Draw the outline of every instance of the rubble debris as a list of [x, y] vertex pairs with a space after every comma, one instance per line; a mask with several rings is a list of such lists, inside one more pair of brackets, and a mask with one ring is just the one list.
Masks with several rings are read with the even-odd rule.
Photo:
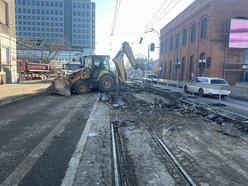
[[[235, 117], [229, 114], [221, 112], [220, 113], [212, 108], [204, 105], [194, 103], [190, 101], [183, 95], [177, 92], [176, 93], [169, 90], [157, 90], [156, 88], [148, 86], [136, 84], [132, 84], [131, 86], [129, 85], [122, 87], [122, 91], [118, 94], [112, 94], [112, 105], [114, 109], [122, 109], [131, 111], [135, 110], [138, 115], [143, 116], [147, 115], [151, 116], [159, 110], [161, 112], [171, 112], [177, 115], [189, 117], [202, 117], [202, 119], [216, 123], [220, 125], [224, 123], [235, 123], [235, 127], [238, 131], [247, 133], [248, 129], [248, 124], [246, 124]], [[163, 117], [161, 114], [158, 118]]]
[[[234, 185], [238, 183], [247, 183], [246, 174], [240, 177], [240, 170], [247, 172], [248, 167], [242, 164], [248, 161], [247, 155], [248, 149], [246, 148], [248, 142], [242, 139], [248, 134], [248, 121], [215, 109], [206, 105], [202, 105], [191, 101], [177, 93], [170, 91], [163, 91], [144, 86], [127, 86], [118, 94], [113, 94], [113, 101], [110, 105], [112, 113], [111, 118], [118, 133], [118, 142], [120, 142], [121, 165], [123, 165], [124, 172], [123, 176], [132, 183], [138, 183], [135, 185], [144, 185], [146, 181], [151, 172], [157, 175], [161, 172], [165, 172], [169, 169], [165, 161], [162, 157], [163, 152], [160, 152], [159, 147], [155, 145], [152, 137], [146, 131], [152, 132], [162, 140], [184, 168], [194, 179], [197, 185], [223, 185], [224, 182]], [[186, 185], [179, 182], [173, 185]], [[157, 185], [162, 185], [158, 180], [156, 177]], [[161, 182], [165, 183], [162, 178], [169, 178], [161, 176]], [[176, 174], [169, 172], [170, 177]]]
[[234, 137], [240, 137], [241, 135], [238, 129], [235, 127], [230, 123], [223, 123], [222, 126], [218, 131], [218, 132], [222, 132], [223, 134], [228, 135]]

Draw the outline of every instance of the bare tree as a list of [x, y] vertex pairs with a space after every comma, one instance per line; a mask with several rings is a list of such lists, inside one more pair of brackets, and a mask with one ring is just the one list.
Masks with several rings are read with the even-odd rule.
[[61, 52], [69, 49], [69, 45], [65, 44], [65, 42], [63, 41], [57, 41], [55, 42], [47, 42], [43, 43], [41, 54], [41, 61], [45, 63], [49, 63]]
[[58, 41], [58, 40], [49, 41], [47, 40], [34, 40], [26, 38], [18, 38], [17, 41], [17, 48], [19, 57], [25, 58], [31, 61], [36, 62], [45, 63], [49, 63], [61, 52], [69, 49], [69, 45], [63, 40]]

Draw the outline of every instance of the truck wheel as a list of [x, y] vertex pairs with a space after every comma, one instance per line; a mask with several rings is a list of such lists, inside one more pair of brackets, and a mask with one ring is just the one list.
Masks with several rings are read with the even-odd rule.
[[42, 82], [46, 82], [47, 78], [48, 77], [44, 74], [40, 76], [42, 81]]
[[100, 91], [105, 92], [109, 92], [113, 90], [114, 88], [114, 80], [112, 76], [108, 75], [104, 75], [100, 80], [100, 82], [99, 87]]
[[77, 81], [74, 86], [74, 88], [75, 92], [79, 94], [83, 94], [87, 92], [88, 92], [89, 86], [87, 82], [85, 81]]

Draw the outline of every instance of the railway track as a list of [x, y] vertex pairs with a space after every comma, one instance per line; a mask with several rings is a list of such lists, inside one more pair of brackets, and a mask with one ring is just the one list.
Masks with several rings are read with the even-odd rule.
[[[138, 183], [133, 183], [131, 178], [130, 180], [129, 178], [128, 170], [129, 168], [125, 161], [129, 157], [125, 157], [125, 153], [123, 147], [122, 140], [119, 134], [118, 129], [118, 127], [114, 122], [111, 126], [112, 149], [113, 181], [113, 185], [118, 186], [130, 186], [140, 184]], [[165, 167], [169, 167], [169, 172], [171, 172], [175, 182], [176, 183], [180, 185], [196, 186], [197, 185], [187, 172], [177, 160], [173, 155], [168, 148], [163, 142], [154, 132], [146, 130], [147, 136], [148, 136], [156, 143], [159, 148], [160, 152], [163, 152], [163, 158], [162, 162], [166, 162], [164, 164]], [[133, 169], [137, 169], [135, 168], [130, 168]], [[163, 184], [167, 185], [166, 183]]]

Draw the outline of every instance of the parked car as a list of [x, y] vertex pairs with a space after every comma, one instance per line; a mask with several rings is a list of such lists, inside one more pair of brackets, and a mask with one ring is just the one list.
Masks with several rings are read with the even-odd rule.
[[154, 74], [146, 74], [144, 78], [143, 79], [143, 83], [148, 83], [146, 82], [154, 83], [158, 83], [158, 79], [156, 75]]
[[217, 96], [221, 95], [221, 97], [229, 96], [228, 95], [232, 92], [227, 89], [227, 88], [229, 85], [225, 79], [218, 78], [214, 77], [197, 77], [193, 79], [189, 82], [190, 83], [185, 84], [183, 88], [185, 93], [195, 93], [199, 95], [200, 96], [210, 95], [211, 96]]

